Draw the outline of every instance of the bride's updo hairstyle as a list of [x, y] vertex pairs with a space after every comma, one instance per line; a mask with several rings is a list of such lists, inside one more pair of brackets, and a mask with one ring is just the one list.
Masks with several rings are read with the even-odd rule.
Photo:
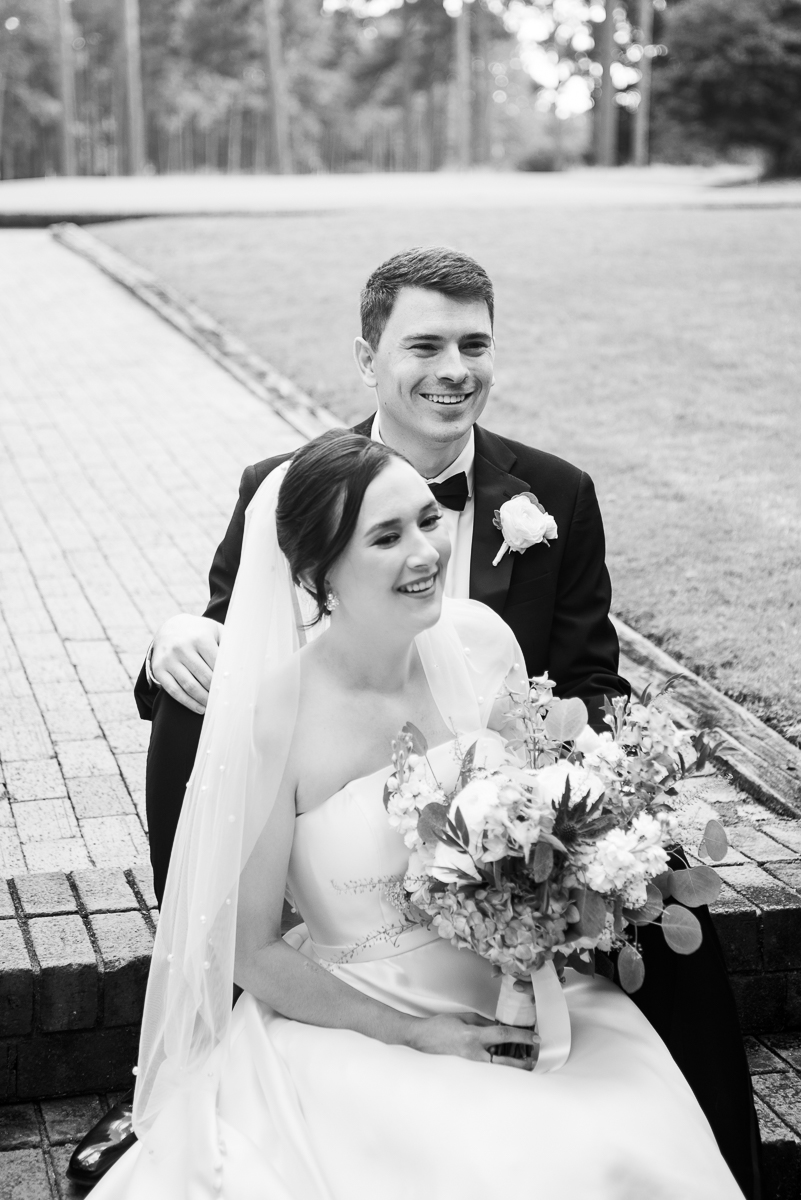
[[327, 577], [331, 568], [349, 544], [355, 530], [365, 493], [369, 485], [393, 458], [406, 459], [390, 447], [348, 430], [335, 429], [325, 433], [301, 447], [293, 457], [279, 491], [276, 512], [277, 541], [289, 564], [293, 580], [312, 595], [318, 607], [317, 621], [329, 611]]

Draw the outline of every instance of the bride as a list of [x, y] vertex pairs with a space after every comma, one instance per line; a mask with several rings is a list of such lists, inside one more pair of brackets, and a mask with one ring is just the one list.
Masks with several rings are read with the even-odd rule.
[[[534, 1033], [494, 1023], [499, 984], [486, 961], [403, 919], [389, 897], [409, 857], [401, 836], [390, 827], [382, 801], [393, 737], [410, 719], [429, 740], [431, 765], [443, 781], [456, 781], [458, 754], [487, 727], [497, 693], [524, 680], [523, 656], [504, 621], [476, 601], [442, 601], [450, 546], [429, 488], [407, 461], [382, 444], [339, 430], [310, 443], [266, 479], [249, 508], [243, 556], [225, 629], [195, 767], [177, 835], [148, 984], [134, 1111], [138, 1141], [96, 1187], [97, 1200], [174, 1200], [177, 1196], [250, 1200], [409, 1200], [425, 1192], [442, 1200], [491, 1200], [516, 1195], [544, 1200], [734, 1200], [741, 1195], [686, 1082], [653, 1029], [625, 994], [605, 980], [566, 972], [565, 993], [572, 1023], [572, 1049], [566, 1065], [550, 1074], [530, 1073], [525, 1059], [499, 1058], [491, 1048], [510, 1041], [537, 1043]], [[285, 893], [306, 923], [280, 937]], [[244, 989], [232, 1012], [232, 983]]]

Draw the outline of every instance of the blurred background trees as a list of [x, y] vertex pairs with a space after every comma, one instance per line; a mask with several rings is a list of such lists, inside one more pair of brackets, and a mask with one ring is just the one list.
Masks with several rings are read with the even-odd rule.
[[67, 173], [437, 170], [443, 167], [497, 166], [550, 171], [575, 162], [646, 163], [650, 154], [664, 161], [700, 161], [758, 153], [775, 173], [801, 171], [801, 0], [0, 0], [0, 172], [2, 178]]
[[767, 172], [778, 175], [801, 175], [801, 0], [679, 0], [667, 11], [662, 33], [671, 50], [656, 74], [654, 137], [657, 151], [674, 161], [709, 161], [715, 156], [760, 152]]

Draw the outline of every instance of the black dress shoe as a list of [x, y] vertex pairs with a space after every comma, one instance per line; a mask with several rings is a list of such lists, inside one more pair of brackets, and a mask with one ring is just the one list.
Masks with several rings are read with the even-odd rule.
[[132, 1122], [133, 1089], [119, 1103], [112, 1107], [86, 1135], [76, 1148], [70, 1159], [66, 1174], [70, 1181], [84, 1188], [93, 1187], [136, 1140]]

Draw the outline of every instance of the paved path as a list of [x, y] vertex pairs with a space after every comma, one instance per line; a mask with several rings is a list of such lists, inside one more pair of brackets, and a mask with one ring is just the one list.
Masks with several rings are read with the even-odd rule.
[[40, 231], [0, 231], [3, 288], [0, 292], [0, 658], [0, 764], [7, 794], [0, 799], [0, 874], [94, 866], [131, 866], [145, 858], [144, 759], [150, 725], [138, 719], [131, 690], [152, 630], [177, 609], [202, 610], [207, 594], [205, 572], [232, 509], [243, 465], [297, 445], [301, 437], [192, 344], [100, 272]]
[[239, 214], [336, 211], [346, 209], [474, 209], [570, 207], [801, 207], [801, 181], [754, 184], [742, 168], [653, 167], [647, 170], [582, 168], [561, 173], [490, 172], [462, 173], [271, 176], [179, 175], [136, 177], [85, 177], [15, 180], [0, 182], [0, 225], [46, 224], [61, 221], [87, 221], [149, 215]]

